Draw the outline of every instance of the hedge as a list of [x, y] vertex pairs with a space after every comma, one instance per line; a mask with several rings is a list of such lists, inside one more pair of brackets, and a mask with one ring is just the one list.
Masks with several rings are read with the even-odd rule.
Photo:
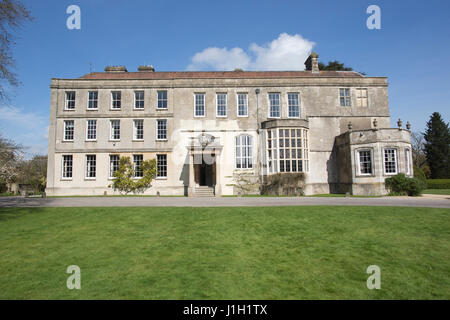
[[426, 180], [427, 184], [427, 189], [450, 189], [450, 179], [428, 179]]

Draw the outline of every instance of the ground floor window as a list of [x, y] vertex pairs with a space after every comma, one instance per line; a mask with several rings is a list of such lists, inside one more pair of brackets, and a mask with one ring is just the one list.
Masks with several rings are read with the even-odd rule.
[[290, 172], [303, 172], [308, 171], [308, 130], [297, 128], [280, 128], [276, 129], [271, 129], [267, 131], [267, 166], [269, 173]]
[[357, 150], [359, 174], [362, 175], [370, 175], [373, 173], [372, 166], [372, 151], [370, 150]]
[[143, 177], [142, 163], [143, 161], [143, 155], [133, 155], [134, 173], [134, 177], [137, 178]]
[[253, 168], [252, 149], [252, 136], [248, 135], [240, 135], [235, 138], [236, 156], [236, 168], [241, 169], [249, 169]]
[[393, 148], [387, 148], [389, 149], [384, 149], [384, 170], [385, 174], [396, 174], [397, 172], [397, 150]]
[[86, 158], [86, 178], [95, 178], [96, 176], [96, 155], [87, 155]]
[[167, 155], [165, 154], [161, 154], [157, 155], [157, 177], [167, 177]]
[[63, 155], [63, 164], [62, 177], [67, 179], [72, 178], [73, 170], [73, 156], [71, 155]]
[[405, 159], [406, 173], [407, 175], [411, 174], [410, 161], [410, 149], [405, 149]]
[[112, 178], [114, 177], [114, 173], [118, 170], [119, 166], [119, 155], [110, 155], [110, 175], [109, 173], [110, 178]]

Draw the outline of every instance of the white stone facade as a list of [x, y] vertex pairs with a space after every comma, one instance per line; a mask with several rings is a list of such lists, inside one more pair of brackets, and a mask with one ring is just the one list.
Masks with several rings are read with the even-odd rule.
[[[77, 79], [51, 79], [51, 93], [47, 195], [99, 195], [115, 193], [111, 186], [111, 155], [150, 158], [166, 159], [166, 165], [161, 167], [168, 174], [156, 178], [145, 194], [176, 195], [196, 195], [209, 192], [217, 196], [238, 194], [233, 177], [242, 173], [254, 176], [256, 183], [262, 183], [265, 176], [285, 170], [305, 172], [305, 194], [337, 192], [347, 192], [376, 194], [385, 193], [383, 188], [384, 176], [380, 170], [381, 157], [371, 157], [377, 171], [363, 180], [346, 172], [342, 163], [345, 139], [340, 137], [349, 131], [348, 124], [352, 123], [352, 132], [389, 128], [390, 119], [388, 103], [387, 81], [386, 77], [366, 77], [354, 72], [313, 71], [277, 72], [156, 72], [151, 68], [143, 68], [138, 72], [128, 72], [121, 68], [109, 68], [107, 72], [89, 74]], [[392, 143], [401, 144], [402, 152], [409, 148], [409, 131], [401, 130], [401, 137], [393, 137]], [[113, 119], [120, 123], [120, 137], [115, 140], [111, 127]], [[373, 136], [370, 143], [380, 147], [391, 139], [384, 134], [382, 140]], [[358, 164], [352, 145], [348, 158], [350, 168], [356, 168]], [[289, 141], [280, 142], [280, 129], [289, 131]], [[399, 158], [399, 172], [406, 172], [404, 161]], [[408, 173], [412, 175], [412, 160], [410, 160]], [[116, 91], [120, 93], [120, 109], [118, 103]], [[357, 188], [358, 183], [366, 184], [364, 188]], [[200, 113], [203, 100], [205, 113]], [[95, 164], [87, 160], [95, 157]], [[356, 138], [346, 144], [351, 145]]]

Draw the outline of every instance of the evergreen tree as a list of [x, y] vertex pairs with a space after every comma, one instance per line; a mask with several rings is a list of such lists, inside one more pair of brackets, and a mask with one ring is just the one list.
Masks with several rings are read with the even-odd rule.
[[450, 178], [450, 132], [449, 125], [444, 122], [438, 112], [434, 112], [427, 123], [427, 128], [424, 134], [425, 144], [424, 149], [431, 172], [431, 179]]

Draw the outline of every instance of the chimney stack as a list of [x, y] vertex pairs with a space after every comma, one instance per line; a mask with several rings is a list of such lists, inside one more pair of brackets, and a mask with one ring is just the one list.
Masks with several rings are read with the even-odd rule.
[[312, 52], [308, 58], [305, 62], [305, 66], [307, 71], [312, 71], [312, 73], [319, 73], [318, 59], [319, 55], [315, 52]]
[[106, 66], [104, 70], [106, 72], [114, 73], [115, 72], [128, 72], [125, 66]]
[[138, 67], [138, 71], [141, 72], [155, 72], [155, 70], [153, 66], [151, 65], [142, 65]]

